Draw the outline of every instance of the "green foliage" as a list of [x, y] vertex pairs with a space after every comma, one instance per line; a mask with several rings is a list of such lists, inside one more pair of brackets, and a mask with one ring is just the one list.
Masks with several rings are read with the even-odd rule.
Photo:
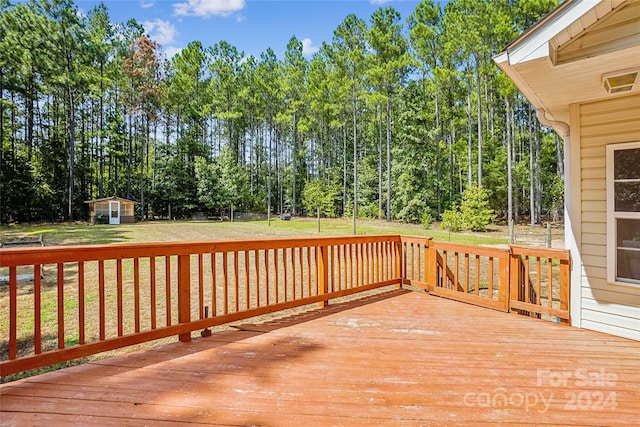
[[434, 220], [433, 215], [430, 209], [426, 209], [422, 214], [421, 219], [421, 223], [425, 229], [429, 229], [431, 226]]
[[[85, 199], [115, 195], [135, 199], [156, 216], [189, 217], [193, 212], [229, 209], [278, 212], [303, 206], [312, 215], [319, 206], [325, 215], [352, 215], [356, 198], [359, 216], [426, 224], [459, 201], [466, 183], [478, 181], [478, 169], [491, 198], [488, 206], [467, 196], [459, 211], [451, 210], [442, 219], [465, 214], [468, 219], [451, 221], [454, 227], [484, 228], [489, 208], [502, 213], [507, 209], [506, 171], [507, 147], [512, 146], [513, 194], [516, 215], [529, 215], [530, 199], [535, 200], [534, 214], [560, 215], [563, 197], [561, 144], [536, 121], [534, 111], [505, 76], [499, 73], [491, 57], [556, 4], [557, 0], [506, 2], [498, 0], [452, 0], [445, 5], [433, 0], [419, 2], [407, 23], [393, 7], [378, 8], [367, 20], [348, 14], [314, 57], [304, 56], [302, 42], [293, 36], [285, 46], [273, 46], [254, 58], [226, 41], [215, 41], [210, 47], [197, 40], [166, 61], [157, 43], [146, 36], [144, 28], [132, 19], [123, 24], [112, 23], [105, 4], [81, 14], [72, 0], [0, 1], [0, 70], [1, 222], [86, 218]], [[478, 122], [483, 125], [483, 135], [476, 131]], [[508, 122], [512, 140], [506, 142]], [[285, 51], [280, 60], [274, 51]]]
[[445, 210], [442, 215], [441, 226], [443, 229], [447, 229], [451, 231], [461, 231], [463, 227], [463, 218], [461, 213], [458, 207], [454, 206], [453, 208]]
[[473, 231], [486, 231], [486, 227], [495, 217], [494, 211], [489, 206], [489, 195], [486, 189], [482, 187], [470, 186], [464, 191], [463, 198], [460, 208], [460, 212], [462, 223], [464, 227]]
[[317, 179], [312, 181], [307, 182], [303, 194], [303, 204], [309, 216], [315, 216], [318, 209], [319, 209], [321, 214], [331, 218], [336, 216], [336, 202], [339, 190], [335, 184], [325, 183]]

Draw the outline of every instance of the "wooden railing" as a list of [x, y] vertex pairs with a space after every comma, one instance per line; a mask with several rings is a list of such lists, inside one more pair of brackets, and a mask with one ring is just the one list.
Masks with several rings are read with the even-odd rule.
[[[505, 311], [513, 309], [522, 314], [553, 316], [567, 321], [569, 297], [568, 251], [515, 246], [505, 249], [434, 242], [429, 238], [394, 236], [311, 238], [232, 241], [81, 246], [11, 249], [0, 251], [0, 275], [8, 275], [9, 286], [0, 287], [0, 375], [6, 375], [178, 334], [180, 341], [189, 341], [193, 332], [235, 321], [311, 304], [325, 304], [332, 299], [391, 285], [410, 285], [438, 295]], [[18, 282], [19, 275], [33, 278], [28, 282]]]
[[[273, 312], [315, 303], [324, 304], [330, 299], [394, 284], [401, 285], [401, 240], [399, 236], [360, 237], [179, 243], [32, 248], [3, 250], [0, 257], [0, 267], [8, 271], [8, 307], [1, 307], [0, 331], [4, 337], [0, 364], [1, 376], [178, 334], [181, 341], [188, 341], [193, 331]], [[33, 287], [17, 283], [18, 273], [33, 272]]]
[[570, 259], [568, 250], [537, 248], [513, 245], [511, 249], [511, 257], [510, 308], [522, 314], [540, 318], [544, 316], [555, 317], [565, 323], [569, 322]]
[[432, 285], [430, 291], [437, 295], [455, 299], [504, 311], [508, 311], [509, 271], [509, 250], [479, 246], [434, 242], [430, 248], [430, 256], [435, 259], [435, 267], [431, 271], [431, 277], [429, 281]]

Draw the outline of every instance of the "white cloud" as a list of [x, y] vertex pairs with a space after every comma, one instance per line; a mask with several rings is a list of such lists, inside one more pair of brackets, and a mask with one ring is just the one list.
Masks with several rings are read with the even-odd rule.
[[370, 3], [374, 5], [382, 5], [387, 3], [391, 1], [392, 0], [370, 0]]
[[319, 51], [319, 47], [315, 46], [313, 46], [312, 40], [308, 38], [306, 38], [302, 40], [303, 49], [302, 53], [306, 56], [312, 55]]
[[140, 7], [144, 9], [147, 9], [154, 6], [154, 2], [152, 1], [144, 2], [146, 1], [142, 0], [140, 3]]
[[166, 55], [167, 59], [170, 59], [177, 54], [182, 53], [180, 52], [184, 49], [183, 48], [171, 46], [167, 46], [163, 49]]
[[245, 0], [187, 0], [187, 1], [173, 4], [175, 14], [179, 16], [194, 16], [206, 18], [213, 16], [219, 16], [226, 17], [245, 8]]
[[149, 37], [153, 40], [164, 46], [172, 44], [175, 40], [175, 36], [178, 34], [177, 30], [174, 25], [167, 21], [157, 19], [153, 21], [144, 21], [141, 23]]

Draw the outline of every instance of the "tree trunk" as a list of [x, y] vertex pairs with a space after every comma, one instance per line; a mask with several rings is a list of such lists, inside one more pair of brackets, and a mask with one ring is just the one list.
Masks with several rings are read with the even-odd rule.
[[454, 121], [455, 120], [451, 119], [450, 132], [450, 137], [448, 146], [449, 152], [449, 201], [451, 201], [453, 196], [454, 180], [454, 164], [453, 149], [453, 145], [455, 141], [455, 126]]
[[267, 217], [268, 221], [268, 225], [270, 226], [271, 218], [271, 193], [272, 189], [271, 176], [272, 154], [273, 126], [270, 126], [269, 134], [268, 153], [268, 186], [267, 184], [268, 190]]
[[391, 185], [392, 169], [391, 171], [392, 164], [391, 141], [391, 135], [392, 137], [391, 128], [391, 92], [389, 89], [387, 92], [386, 115], [386, 123], [387, 127], [386, 131], [387, 139], [387, 184], [386, 217], [386, 221], [389, 222], [391, 221]]
[[471, 186], [473, 181], [472, 160], [472, 127], [471, 104], [471, 83], [469, 80], [468, 85], [467, 103], [468, 127], [468, 143], [467, 162], [468, 160], [467, 177], [468, 185]]
[[68, 194], [68, 208], [67, 215], [69, 220], [73, 220], [74, 173], [75, 151], [75, 122], [74, 99], [73, 92], [71, 86], [68, 86], [69, 107], [68, 111], [69, 117], [69, 171]]
[[[508, 192], [508, 224], [510, 228], [513, 218], [513, 194], [512, 171], [511, 127], [511, 117], [509, 97], [505, 97], [506, 111], [506, 137], [507, 159], [507, 164]], [[510, 232], [510, 243], [514, 243], [513, 236]]]
[[437, 91], [435, 94], [435, 108], [436, 132], [436, 151], [435, 149], [436, 157], [436, 192], [437, 204], [436, 209], [437, 217], [439, 218], [441, 214], [441, 186], [440, 184], [441, 180], [440, 141], [442, 133], [441, 134], [439, 111], [439, 99]]
[[536, 201], [535, 205], [536, 209], [536, 222], [538, 225], [542, 225], [542, 192], [541, 169], [540, 165], [541, 149], [541, 143], [539, 123], [536, 123], [535, 142], [535, 156], [534, 165], [536, 181], [535, 183], [536, 197]]
[[477, 91], [477, 121], [478, 143], [478, 187], [482, 187], [482, 145], [483, 141], [482, 122], [481, 94], [481, 89], [479, 69], [476, 57], [476, 69]]
[[347, 156], [346, 152], [347, 150], [346, 145], [347, 135], [347, 131], [345, 126], [342, 127], [343, 133], [343, 190], [343, 217], [346, 213], [347, 199]]
[[358, 191], [357, 168], [357, 126], [356, 119], [357, 100], [355, 94], [355, 85], [352, 85], [352, 95], [353, 131], [353, 211], [352, 230], [352, 234], [356, 235], [356, 220], [358, 213]]
[[102, 61], [100, 67], [100, 96], [99, 100], [100, 104], [99, 131], [99, 197], [102, 198], [104, 197], [104, 171], [105, 167], [104, 162], [104, 84], [103, 80], [104, 68]]
[[[2, 67], [0, 67], [0, 177], [2, 177], [2, 173], [4, 158], [4, 75]], [[0, 190], [0, 225], [4, 220], [4, 211], [3, 207], [4, 205], [3, 201], [4, 195]]]
[[292, 163], [292, 167], [293, 177], [292, 182], [293, 186], [292, 197], [292, 213], [295, 217], [296, 213], [296, 177], [297, 173], [296, 169], [297, 151], [297, 117], [296, 112], [294, 112], [293, 121], [294, 121], [293, 126], [293, 142]]
[[377, 216], [379, 220], [381, 219], [383, 210], [383, 188], [382, 165], [382, 161], [383, 153], [382, 149], [383, 145], [383, 119], [382, 104], [379, 107], [379, 129], [378, 152], [378, 212]]
[[30, 164], [32, 159], [33, 145], [33, 139], [34, 117], [34, 103], [36, 96], [34, 92], [35, 85], [34, 81], [34, 75], [35, 71], [32, 63], [31, 68], [31, 73], [29, 83], [29, 90], [28, 88], [29, 98], [27, 104], [27, 148], [28, 150], [27, 157]]
[[534, 169], [534, 165], [533, 138], [532, 131], [533, 123], [531, 111], [531, 107], [528, 107], [528, 127], [529, 149], [529, 188], [530, 210], [530, 225], [532, 228], [535, 224], [536, 215], [535, 212], [535, 206], [534, 183], [535, 178]]

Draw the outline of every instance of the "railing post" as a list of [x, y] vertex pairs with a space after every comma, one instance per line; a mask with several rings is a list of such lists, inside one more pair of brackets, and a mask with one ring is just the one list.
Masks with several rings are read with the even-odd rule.
[[[325, 245], [317, 247], [318, 259], [317, 258], [318, 278], [319, 281], [318, 286], [318, 290], [319, 294], [324, 295], [328, 293], [328, 284], [329, 276], [328, 267], [329, 269], [328, 260], [328, 246]], [[327, 299], [320, 302], [320, 307], [326, 307], [328, 303]]]
[[517, 295], [518, 301], [520, 301], [520, 263], [521, 255], [513, 253], [513, 250], [510, 246], [509, 250], [510, 256], [510, 261], [509, 266], [510, 274], [509, 272], [510, 277], [509, 296], [508, 295], [509, 303], [508, 307], [510, 312], [511, 300], [513, 295]]
[[[402, 238], [394, 245], [395, 251], [395, 263], [396, 277], [398, 277], [400, 282], [397, 288], [402, 288], [403, 285], [406, 278], [406, 255], [405, 246], [402, 241]], [[404, 271], [402, 270], [404, 265]]]
[[430, 241], [429, 244], [429, 278], [428, 282], [431, 290], [435, 289], [438, 285], [437, 280], [438, 275], [437, 254], [437, 250], [434, 242]]
[[512, 250], [510, 246], [505, 252], [504, 256], [500, 258], [500, 280], [499, 295], [499, 299], [506, 298], [505, 305], [506, 311], [510, 313], [510, 286], [511, 268]]
[[426, 284], [426, 291], [431, 291], [434, 286], [431, 280], [431, 272], [432, 268], [431, 263], [431, 252], [430, 248], [432, 244], [432, 237], [427, 237], [424, 248], [424, 270], [425, 268], [424, 276], [424, 280]]
[[[570, 259], [560, 260], [560, 275], [559, 279], [560, 283], [560, 310], [566, 310], [570, 314], [569, 306], [570, 294]], [[562, 322], [570, 324], [570, 316], [569, 319], [563, 319]]]
[[[178, 255], [178, 323], [187, 323], [191, 321], [190, 304], [190, 255]], [[184, 333], [179, 335], [179, 340], [182, 342], [187, 342], [191, 341], [191, 333]]]

